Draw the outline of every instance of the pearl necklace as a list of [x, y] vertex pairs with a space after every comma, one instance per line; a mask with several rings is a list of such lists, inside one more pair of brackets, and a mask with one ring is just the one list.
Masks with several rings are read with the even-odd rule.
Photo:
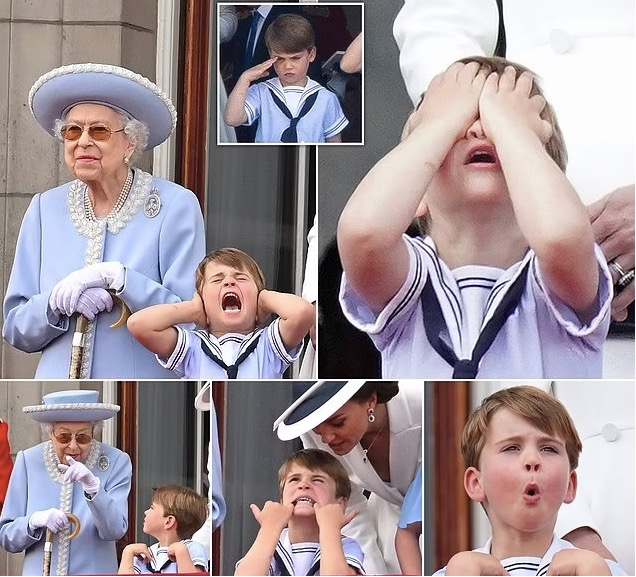
[[[133, 177], [133, 171], [129, 168], [128, 173], [120, 194], [115, 204], [110, 212], [106, 217], [106, 220], [115, 215], [119, 212], [125, 203], [132, 187]], [[84, 205], [85, 215], [88, 220], [94, 221], [98, 220], [88, 193], [88, 186], [84, 185]]]
[[384, 429], [387, 421], [385, 419], [385, 421], [382, 426], [378, 431], [372, 441], [366, 449], [363, 448], [363, 462], [366, 463], [368, 462], [367, 454], [377, 439]]

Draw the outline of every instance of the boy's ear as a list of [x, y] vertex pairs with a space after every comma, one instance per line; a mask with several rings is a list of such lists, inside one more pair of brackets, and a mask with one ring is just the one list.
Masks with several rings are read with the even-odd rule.
[[164, 524], [165, 528], [167, 529], [171, 529], [175, 527], [176, 527], [177, 522], [176, 518], [172, 515], [168, 515], [165, 519]]
[[576, 471], [571, 471], [566, 494], [563, 502], [566, 504], [573, 502], [576, 496], [577, 489], [578, 485], [578, 479]]
[[470, 467], [466, 469], [464, 477], [464, 488], [470, 499], [476, 502], [484, 502], [486, 497], [481, 482], [481, 473], [474, 467]]
[[342, 497], [338, 499], [338, 503], [339, 503], [342, 505], [343, 509], [345, 512], [348, 504], [348, 499], [344, 497]]
[[313, 62], [315, 60], [316, 54], [316, 48], [314, 45], [309, 51], [309, 62]]

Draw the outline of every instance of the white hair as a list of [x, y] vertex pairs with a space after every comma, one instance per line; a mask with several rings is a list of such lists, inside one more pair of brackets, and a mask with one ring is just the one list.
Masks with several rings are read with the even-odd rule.
[[[102, 429], [104, 420], [94, 421], [95, 422], [86, 421], [87, 424], [90, 425], [94, 436], [100, 433]], [[56, 422], [41, 422], [40, 426], [44, 434], [49, 435], [53, 433], [54, 426], [58, 423]]]
[[[115, 110], [122, 122], [123, 126], [123, 131], [130, 143], [134, 146], [134, 150], [129, 159], [130, 166], [134, 166], [135, 163], [146, 149], [148, 144], [149, 134], [149, 129], [146, 123], [142, 122], [123, 112]], [[63, 142], [61, 130], [66, 123], [66, 114], [64, 119], [55, 119], [54, 136]]]

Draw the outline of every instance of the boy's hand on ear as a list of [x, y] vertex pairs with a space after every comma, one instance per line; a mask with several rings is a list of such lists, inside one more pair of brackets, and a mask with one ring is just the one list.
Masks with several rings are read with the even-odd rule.
[[508, 65], [501, 76], [495, 73], [490, 74], [486, 80], [479, 101], [479, 113], [483, 130], [488, 138], [496, 144], [497, 136], [520, 127], [532, 131], [544, 145], [552, 135], [552, 127], [548, 121], [541, 118], [540, 115], [546, 105], [545, 99], [539, 95], [529, 96], [534, 82], [532, 76], [529, 72], [523, 72], [517, 79], [515, 69]]
[[278, 502], [268, 501], [264, 505], [262, 510], [256, 505], [251, 503], [250, 508], [255, 518], [263, 529], [281, 532], [288, 524], [294, 510], [293, 504], [283, 504]]
[[566, 549], [558, 552], [553, 558], [550, 564], [547, 574], [549, 576], [556, 576], [563, 575], [574, 576], [593, 575], [600, 576], [612, 574], [608, 564], [601, 556], [594, 552], [582, 549]]
[[263, 62], [244, 71], [241, 76], [247, 80], [251, 83], [256, 81], [269, 75], [269, 70], [273, 65], [276, 62], [277, 58], [271, 58]]
[[208, 321], [206, 312], [204, 304], [198, 292], [195, 292], [191, 301], [193, 305], [193, 317], [192, 322], [199, 328], [208, 329]]
[[356, 517], [360, 512], [356, 510], [353, 510], [346, 514], [342, 504], [340, 503], [330, 503], [323, 505], [315, 503], [314, 508], [317, 523], [321, 529], [329, 528], [333, 528], [339, 531]]
[[263, 323], [272, 313], [271, 307], [269, 305], [267, 300], [268, 298], [268, 293], [267, 289], [263, 289], [258, 293], [257, 312], [257, 324]]
[[446, 569], [446, 575], [449, 576], [453, 575], [457, 576], [461, 575], [484, 576], [505, 576], [509, 574], [503, 567], [498, 559], [492, 555], [479, 552], [467, 551], [455, 554], [449, 562]]
[[469, 64], [455, 63], [444, 72], [433, 78], [422, 101], [409, 119], [407, 128], [403, 133], [404, 138], [423, 124], [427, 124], [434, 121], [443, 121], [453, 134], [455, 141], [463, 137], [468, 129], [477, 118], [479, 110], [479, 100], [486, 77], [485, 73], [479, 70], [479, 64], [474, 62]]

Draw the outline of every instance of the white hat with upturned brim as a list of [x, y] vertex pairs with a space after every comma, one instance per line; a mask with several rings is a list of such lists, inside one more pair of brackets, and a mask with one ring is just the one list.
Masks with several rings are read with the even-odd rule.
[[29, 105], [32, 113], [38, 123], [50, 134], [54, 134], [55, 121], [63, 118], [73, 106], [85, 103], [104, 105], [126, 114], [146, 124], [149, 130], [148, 148], [153, 148], [166, 140], [176, 127], [177, 115], [176, 110], [170, 99], [158, 86], [148, 79], [123, 67], [105, 64], [82, 63], [63, 66], [52, 70], [39, 78], [32, 87], [29, 94]]
[[38, 422], [52, 423], [59, 422], [94, 422], [109, 419], [115, 416], [120, 409], [119, 405], [98, 402], [100, 392], [93, 390], [70, 390], [51, 393], [44, 396], [42, 404], [23, 407], [23, 412]]
[[307, 382], [297, 381], [292, 384], [293, 396], [295, 400], [275, 422], [273, 428], [281, 440], [292, 440], [313, 429], [328, 419], [347, 403], [353, 396], [367, 381], [363, 380], [350, 380], [348, 381], [329, 381]]

